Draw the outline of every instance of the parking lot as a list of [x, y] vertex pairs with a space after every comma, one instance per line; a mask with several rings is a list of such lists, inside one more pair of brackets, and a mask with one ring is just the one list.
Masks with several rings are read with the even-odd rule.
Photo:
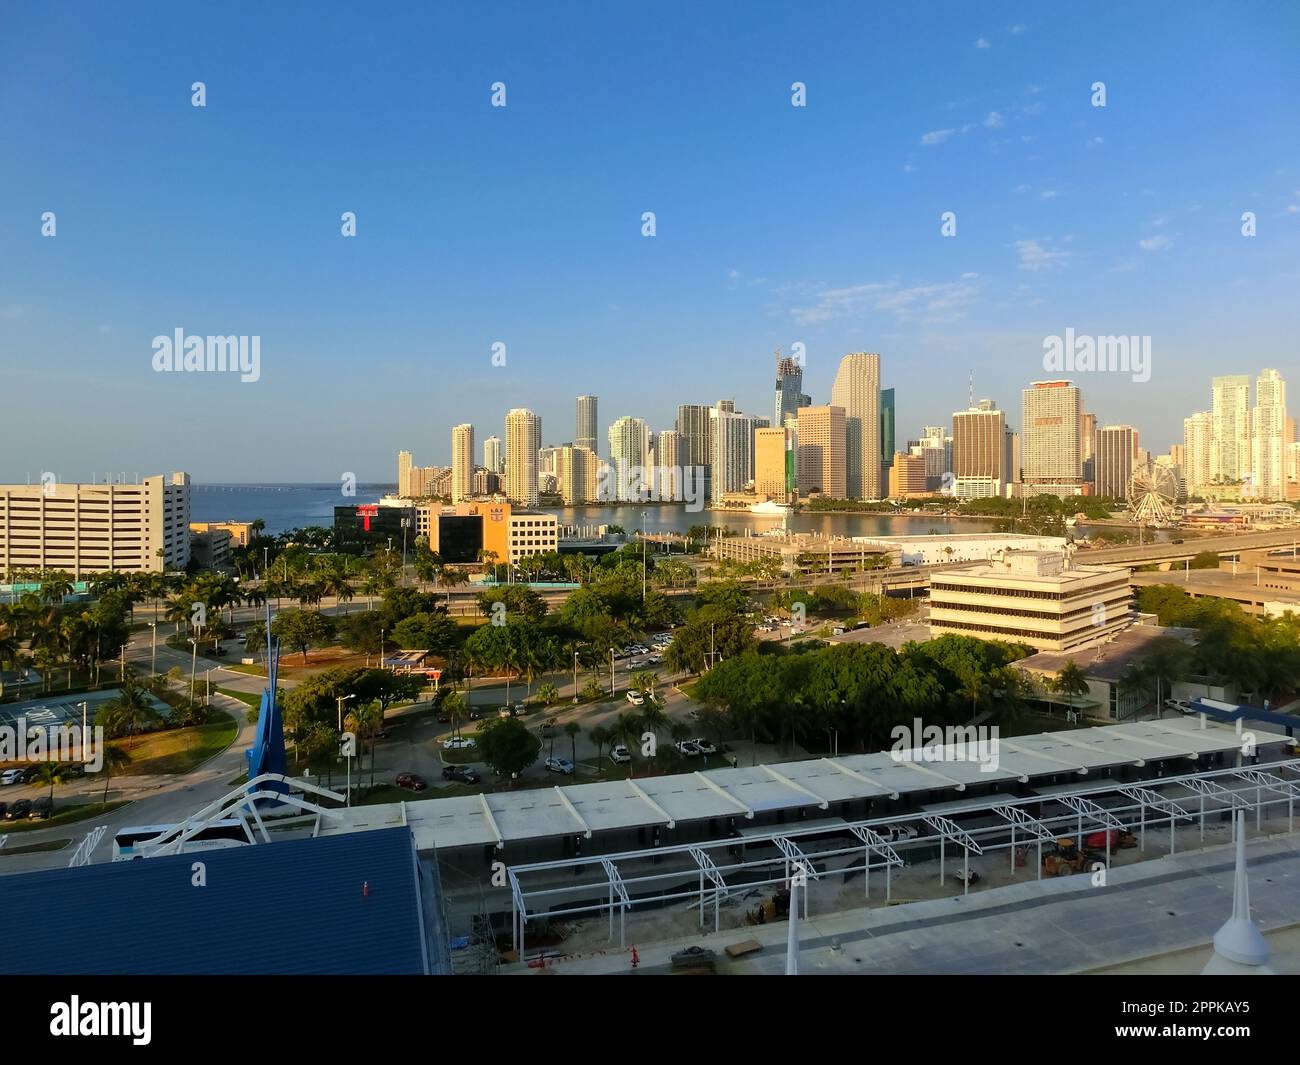
[[[44, 697], [0, 705], [0, 726], [18, 727], [20, 719], [24, 721], [28, 727], [36, 725], [56, 726], [65, 724], [81, 726], [83, 718], [82, 704], [86, 703], [86, 719], [88, 724], [93, 724], [96, 710], [100, 705], [113, 699], [119, 694], [116, 688], [97, 692], [64, 695], [52, 694]], [[155, 707], [163, 712], [168, 711], [167, 705], [154, 699]]]

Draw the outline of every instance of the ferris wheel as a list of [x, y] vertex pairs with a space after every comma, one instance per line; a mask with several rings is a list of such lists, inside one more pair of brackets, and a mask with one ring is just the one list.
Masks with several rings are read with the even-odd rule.
[[1127, 499], [1128, 506], [1136, 524], [1156, 525], [1168, 522], [1175, 516], [1175, 509], [1179, 491], [1178, 481], [1172, 469], [1166, 465], [1153, 464], [1136, 467], [1128, 484]]

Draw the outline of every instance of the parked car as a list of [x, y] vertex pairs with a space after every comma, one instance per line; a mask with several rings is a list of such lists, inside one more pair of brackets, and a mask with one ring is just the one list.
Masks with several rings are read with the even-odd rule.
[[476, 748], [476, 740], [472, 737], [452, 737], [442, 742], [442, 746], [444, 750], [461, 750]]
[[522, 702], [516, 702], [513, 709], [514, 716], [522, 716], [528, 713], [528, 708], [526, 703]]
[[467, 767], [455, 765], [443, 766], [442, 773], [443, 779], [452, 780], [470, 784], [478, 783], [480, 778], [474, 770]]
[[32, 803], [30, 799], [23, 798], [18, 800], [11, 804], [5, 814], [5, 819], [9, 821], [19, 820], [27, 817], [31, 811]]
[[635, 706], [640, 706], [644, 704], [644, 697], [640, 692], [633, 690], [629, 690], [626, 694], [626, 698], [629, 703]]
[[656, 653], [650, 655], [646, 660], [646, 664], [651, 665], [657, 665], [663, 663], [663, 655]]
[[699, 750], [701, 754], [706, 756], [716, 754], [718, 750], [716, 745], [704, 738], [696, 738], [693, 742]]
[[548, 771], [559, 773], [565, 775], [572, 775], [574, 771], [574, 764], [568, 759], [552, 757], [545, 760], [545, 767]]
[[444, 711], [445, 712], [439, 712], [436, 719], [439, 724], [450, 724], [452, 719], [450, 714]]
[[610, 752], [610, 759], [617, 764], [625, 764], [631, 762], [631, 757], [627, 749], [624, 745], [620, 744], [613, 747]]
[[878, 834], [888, 843], [902, 843], [917, 838], [920, 834], [918, 829], [910, 825], [905, 825], [875, 826], [874, 831]]
[[72, 763], [61, 766], [58, 771], [64, 779], [84, 777], [86, 770], [85, 764], [80, 763]]
[[240, 644], [246, 644], [247, 640], [247, 635], [241, 631], [236, 637], [236, 642]]
[[31, 820], [47, 820], [52, 814], [53, 804], [50, 796], [41, 796], [34, 800], [32, 804], [29, 816]]
[[25, 769], [21, 767], [5, 769], [0, 776], [0, 786], [8, 786], [21, 784], [25, 782]]
[[407, 772], [397, 774], [395, 782], [398, 787], [404, 789], [418, 792], [426, 789], [427, 783], [424, 778], [416, 774]]
[[679, 741], [675, 746], [678, 752], [685, 757], [697, 757], [702, 755], [703, 753], [699, 746], [695, 741], [689, 740]]

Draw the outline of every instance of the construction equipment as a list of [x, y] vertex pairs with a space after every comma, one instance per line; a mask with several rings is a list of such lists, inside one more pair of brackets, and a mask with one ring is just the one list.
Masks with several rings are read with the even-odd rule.
[[1086, 856], [1081, 852], [1073, 838], [1069, 837], [1057, 838], [1054, 849], [1043, 857], [1043, 873], [1052, 876], [1062, 876], [1084, 871], [1087, 866]]
[[1084, 837], [1084, 846], [1089, 849], [1104, 852], [1107, 846], [1107, 835], [1110, 839], [1110, 851], [1135, 847], [1139, 844], [1136, 836], [1126, 831], [1118, 829], [1109, 829], [1111, 830], [1094, 832]]

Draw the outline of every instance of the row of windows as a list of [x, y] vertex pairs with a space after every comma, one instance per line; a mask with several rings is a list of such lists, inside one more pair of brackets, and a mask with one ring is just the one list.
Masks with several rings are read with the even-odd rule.
[[1120, 580], [1109, 584], [1090, 586], [1086, 588], [1064, 592], [1056, 592], [1006, 587], [993, 587], [978, 585], [953, 583], [949, 581], [937, 581], [931, 580], [931, 593], [947, 591], [958, 593], [994, 596], [1001, 598], [1026, 598], [1053, 601], [1061, 601], [1088, 596], [1094, 596], [1111, 592], [1121, 589], [1128, 590], [1129, 586], [1127, 579]]
[[[931, 610], [950, 610], [976, 613], [1058, 621], [1070, 621], [1091, 617], [1093, 609], [1091, 604], [1080, 609], [1060, 612], [1025, 610], [1001, 607], [992, 607], [976, 604], [941, 601], [934, 601]], [[1126, 593], [1123, 598], [1097, 601], [1107, 608], [1128, 608], [1131, 602]]]
[[[1017, 628], [933, 619], [931, 628], [940, 633], [945, 630], [957, 630], [966, 632], [991, 634], [995, 637], [1005, 637], [1011, 642], [1023, 642], [1036, 640], [1057, 643], [1065, 642], [1070, 634], [1038, 631], [1025, 628]], [[1091, 627], [1085, 631], [1090, 634], [1084, 639], [1071, 641], [1070, 646], [1091, 640]]]

